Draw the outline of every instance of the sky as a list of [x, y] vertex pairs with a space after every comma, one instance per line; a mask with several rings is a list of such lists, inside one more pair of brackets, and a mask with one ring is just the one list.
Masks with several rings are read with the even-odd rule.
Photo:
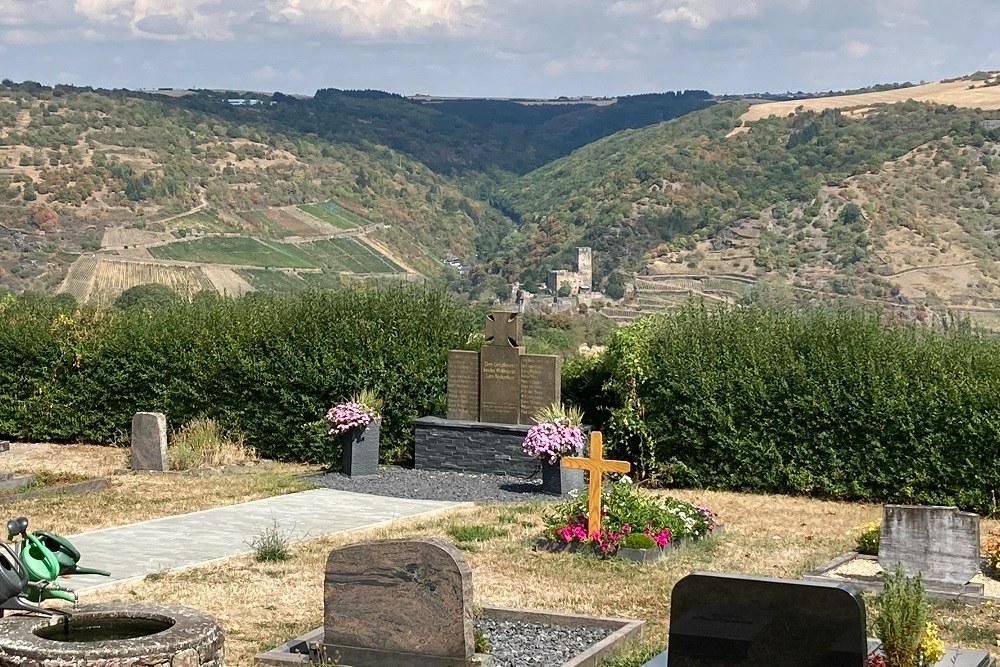
[[717, 94], [839, 90], [889, 82], [932, 80], [1000, 68], [1000, 10], [997, 0], [0, 0], [0, 78], [112, 88], [217, 88], [310, 94], [319, 88], [372, 88], [401, 93], [493, 97], [605, 96], [701, 88]]

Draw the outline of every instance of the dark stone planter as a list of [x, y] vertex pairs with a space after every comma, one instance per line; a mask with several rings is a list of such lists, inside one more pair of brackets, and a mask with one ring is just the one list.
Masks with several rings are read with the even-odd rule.
[[663, 556], [663, 549], [656, 547], [644, 549], [628, 548], [623, 547], [618, 550], [616, 557], [633, 562], [644, 564], [650, 564], [655, 562]]
[[542, 469], [542, 488], [544, 493], [561, 496], [567, 495], [572, 490], [582, 490], [586, 488], [584, 469], [563, 468], [560, 463], [553, 464], [544, 459], [541, 463]]
[[344, 435], [342, 472], [350, 477], [378, 475], [380, 419], [375, 419], [366, 428], [354, 429]]

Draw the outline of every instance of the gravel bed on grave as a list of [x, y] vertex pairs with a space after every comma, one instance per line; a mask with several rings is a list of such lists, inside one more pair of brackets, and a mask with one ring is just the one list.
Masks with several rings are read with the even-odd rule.
[[451, 501], [498, 502], [509, 503], [559, 500], [556, 496], [542, 493], [540, 477], [533, 479], [494, 475], [409, 469], [391, 466], [382, 468], [377, 476], [351, 478], [339, 472], [313, 475], [306, 478], [324, 487], [339, 490], [383, 496], [412, 499]]
[[492, 648], [489, 652], [494, 657], [497, 667], [558, 667], [611, 634], [612, 629], [596, 627], [571, 627], [529, 622], [502, 622], [482, 618], [477, 623]]

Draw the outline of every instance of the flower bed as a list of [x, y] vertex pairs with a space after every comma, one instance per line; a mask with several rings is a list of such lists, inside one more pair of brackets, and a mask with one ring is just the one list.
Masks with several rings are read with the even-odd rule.
[[643, 491], [631, 483], [628, 477], [623, 476], [619, 480], [607, 485], [602, 494], [602, 528], [599, 534], [588, 535], [587, 497], [581, 493], [556, 506], [553, 513], [545, 517], [544, 539], [550, 544], [540, 546], [554, 550], [576, 550], [582, 547], [590, 547], [604, 557], [615, 556], [626, 543], [636, 543], [635, 534], [646, 535], [652, 542], [650, 548], [665, 549], [708, 536], [720, 528], [715, 512], [707, 508], [668, 497], [657, 497]]

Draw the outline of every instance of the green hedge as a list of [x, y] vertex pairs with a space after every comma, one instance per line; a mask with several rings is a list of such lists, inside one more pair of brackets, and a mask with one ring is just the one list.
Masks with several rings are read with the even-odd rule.
[[213, 417], [229, 428], [239, 428], [262, 455], [278, 459], [321, 460], [331, 445], [320, 418], [332, 404], [367, 386], [378, 391], [385, 400], [381, 457], [388, 462], [405, 462], [412, 453], [412, 418], [444, 411], [447, 350], [465, 346], [476, 319], [470, 309], [440, 291], [404, 285], [371, 287], [238, 299], [208, 299], [155, 309], [72, 309], [46, 298], [0, 296], [0, 435], [24, 440], [113, 442], [125, 440], [135, 411], [163, 411], [173, 427], [197, 417]]
[[994, 491], [1000, 487], [1000, 341], [965, 333], [944, 333], [910, 327], [884, 326], [876, 317], [864, 314], [820, 311], [797, 313], [747, 309], [716, 311], [691, 306], [671, 315], [644, 319], [617, 332], [602, 359], [568, 365], [564, 380], [566, 398], [582, 405], [590, 422], [606, 430], [611, 451], [636, 463], [639, 473], [670, 484], [762, 492], [803, 493], [833, 498], [957, 505], [985, 513], [995, 513]]

